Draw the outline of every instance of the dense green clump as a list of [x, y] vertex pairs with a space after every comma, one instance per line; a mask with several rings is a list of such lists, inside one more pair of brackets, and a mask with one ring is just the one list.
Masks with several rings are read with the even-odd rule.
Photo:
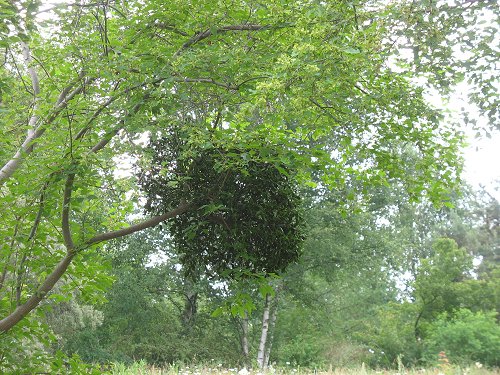
[[244, 150], [211, 147], [198, 150], [194, 158], [184, 158], [168, 138], [164, 138], [150, 143], [153, 154], [150, 166], [141, 174], [140, 183], [147, 196], [146, 211], [160, 214], [171, 209], [170, 202], [186, 202], [193, 205], [193, 209], [177, 218], [169, 227], [187, 273], [205, 272], [210, 275], [235, 276], [242, 273], [279, 273], [299, 258], [302, 239], [301, 200], [297, 192], [297, 188], [286, 166], [267, 161], [250, 159]]

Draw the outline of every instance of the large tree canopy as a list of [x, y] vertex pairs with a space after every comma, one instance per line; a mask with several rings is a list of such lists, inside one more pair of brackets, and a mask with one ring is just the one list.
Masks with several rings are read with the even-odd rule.
[[[43, 9], [37, 1], [0, 0], [0, 50], [0, 142], [0, 247], [0, 332], [11, 329], [35, 308], [65, 273], [76, 284], [92, 277], [92, 256], [97, 244], [141, 230], [194, 209], [195, 202], [173, 199], [159, 215], [127, 224], [127, 215], [142, 204], [135, 177], [129, 173], [124, 177], [114, 173], [120, 163], [144, 162], [145, 138], [161, 139], [172, 135], [172, 129], [182, 129], [185, 148], [184, 160], [198, 158], [197, 149], [245, 150], [222, 160], [228, 170], [244, 166], [247, 160], [274, 167], [283, 174], [292, 169], [297, 183], [307, 183], [313, 175], [322, 186], [352, 188], [351, 196], [365, 193], [361, 186], [398, 181], [415, 198], [425, 193], [437, 202], [445, 198], [457, 175], [456, 156], [459, 140], [452, 125], [439, 124], [439, 114], [424, 101], [421, 88], [413, 87], [404, 76], [393, 73], [388, 62], [391, 52], [387, 46], [392, 31], [384, 13], [369, 1], [178, 1], [118, 1], [66, 3]], [[413, 155], [411, 173], [403, 166], [409, 154]]]

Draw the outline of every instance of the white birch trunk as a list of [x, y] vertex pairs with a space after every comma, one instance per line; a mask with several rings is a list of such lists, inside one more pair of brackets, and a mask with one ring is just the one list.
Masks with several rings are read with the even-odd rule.
[[271, 351], [273, 342], [275, 323], [276, 324], [278, 305], [278, 297], [276, 294], [274, 301], [274, 308], [271, 315], [269, 329], [269, 333], [268, 344], [265, 352], [264, 363], [265, 368], [269, 367], [270, 355]]
[[269, 328], [270, 306], [271, 299], [270, 294], [266, 294], [264, 309], [263, 315], [262, 324], [261, 336], [259, 346], [257, 358], [257, 362], [260, 369], [263, 369], [265, 364], [265, 355], [267, 339]]
[[249, 321], [247, 312], [245, 312], [245, 316], [242, 319], [241, 325], [242, 327], [242, 335], [241, 339], [242, 351], [245, 362], [248, 366], [249, 358], [249, 354], [248, 333], [248, 327]]
[[33, 141], [37, 137], [35, 132], [38, 120], [37, 112], [38, 108], [38, 103], [40, 92], [39, 78], [35, 69], [32, 65], [33, 60], [32, 60], [30, 48], [25, 42], [21, 42], [22, 51], [25, 65], [27, 69], [31, 79], [33, 93], [33, 101], [32, 114], [29, 120], [29, 126], [26, 139], [21, 146], [12, 159], [3, 166], [0, 170], [0, 183], [9, 178], [20, 165], [23, 154], [31, 153], [33, 146]]

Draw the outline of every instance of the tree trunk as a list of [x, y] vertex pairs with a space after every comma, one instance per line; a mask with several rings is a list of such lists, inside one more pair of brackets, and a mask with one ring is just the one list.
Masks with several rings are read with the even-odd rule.
[[274, 334], [274, 330], [276, 322], [278, 306], [278, 298], [277, 293], [274, 300], [274, 308], [271, 315], [270, 321], [269, 332], [269, 336], [267, 348], [265, 352], [264, 365], [267, 369], [268, 365], [269, 367], [270, 355], [272, 347]]
[[194, 322], [195, 317], [197, 312], [197, 302], [198, 292], [188, 291], [183, 295], [185, 295], [185, 299], [184, 308], [182, 316], [183, 321], [186, 326], [191, 326]]
[[242, 348], [242, 352], [244, 359], [246, 365], [249, 365], [249, 354], [248, 333], [248, 325], [249, 321], [247, 312], [245, 312], [245, 314], [241, 321], [242, 332], [241, 343]]
[[259, 346], [257, 358], [257, 362], [260, 369], [263, 369], [265, 364], [265, 355], [269, 325], [270, 312], [271, 298], [270, 294], [266, 294], [265, 301], [262, 324], [261, 336]]

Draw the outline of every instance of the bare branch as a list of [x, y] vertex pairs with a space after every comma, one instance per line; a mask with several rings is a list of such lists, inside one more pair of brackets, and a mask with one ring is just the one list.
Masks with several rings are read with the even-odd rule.
[[[73, 243], [69, 222], [70, 209], [72, 190], [75, 176], [75, 172], [70, 172], [66, 180], [63, 196], [63, 204], [61, 218], [61, 225], [64, 242], [68, 252], [72, 252], [74, 248], [74, 241]], [[75, 163], [71, 163], [71, 167], [75, 167]]]
[[[267, 26], [249, 24], [243, 24], [239, 25], [230, 25], [226, 26], [216, 29], [216, 33], [222, 33], [230, 31], [257, 31], [270, 28]], [[178, 56], [185, 50], [196, 43], [213, 35], [212, 29], [208, 29], [201, 32], [196, 33], [193, 37], [183, 44], [179, 50], [175, 52], [174, 57]]]
[[149, 228], [153, 227], [166, 220], [175, 217], [184, 213], [188, 211], [195, 206], [191, 204], [187, 203], [183, 203], [173, 210], [161, 215], [153, 217], [144, 221], [119, 230], [114, 231], [101, 234], [94, 237], [86, 241], [84, 245], [89, 246], [101, 242], [126, 236], [139, 231]]

